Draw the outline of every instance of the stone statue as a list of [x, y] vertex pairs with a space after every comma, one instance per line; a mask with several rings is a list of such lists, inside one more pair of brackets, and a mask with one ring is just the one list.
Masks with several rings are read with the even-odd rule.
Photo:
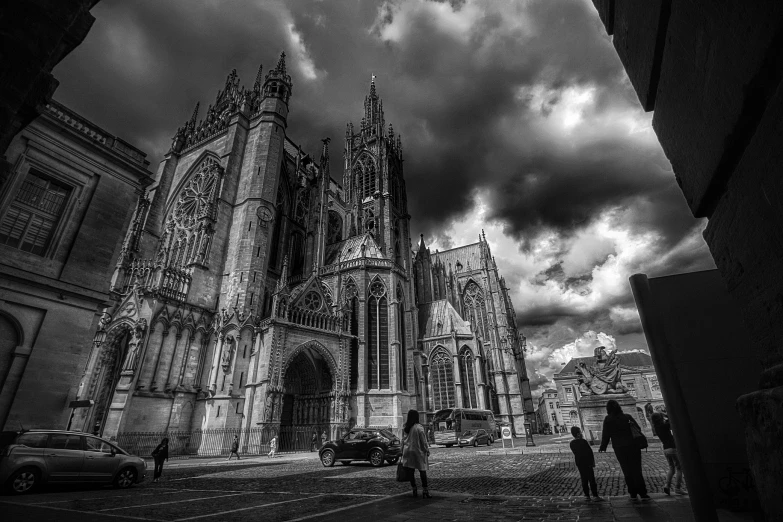
[[580, 391], [583, 395], [621, 394], [628, 392], [622, 382], [622, 371], [619, 358], [616, 354], [617, 350], [613, 350], [607, 354], [605, 347], [599, 346], [594, 351], [595, 365], [588, 365], [583, 362], [577, 364], [576, 372]]
[[142, 317], [134, 326], [131, 337], [128, 343], [128, 350], [125, 361], [122, 368], [123, 371], [134, 371], [136, 366], [136, 362], [139, 350], [141, 347], [143, 338], [147, 327], [147, 320]]
[[268, 394], [266, 398], [265, 418], [267, 422], [271, 422], [273, 419], [274, 400], [272, 395]]
[[225, 339], [224, 348], [221, 360], [221, 365], [223, 369], [224, 373], [228, 373], [231, 365], [231, 361], [234, 344], [234, 338], [230, 336]]

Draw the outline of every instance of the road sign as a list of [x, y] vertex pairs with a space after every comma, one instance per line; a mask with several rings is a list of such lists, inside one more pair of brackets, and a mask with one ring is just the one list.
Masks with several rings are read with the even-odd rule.
[[512, 438], [512, 432], [509, 426], [503, 426], [501, 429], [501, 434], [504, 440], [505, 439], [511, 440]]

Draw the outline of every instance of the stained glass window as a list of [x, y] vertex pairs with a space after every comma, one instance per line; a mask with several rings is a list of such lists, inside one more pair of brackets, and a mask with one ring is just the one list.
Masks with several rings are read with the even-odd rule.
[[433, 400], [433, 409], [438, 410], [448, 408], [452, 408], [456, 406], [454, 391], [454, 382], [453, 369], [451, 357], [444, 349], [439, 349], [432, 357], [430, 361], [430, 371]]
[[370, 287], [370, 296], [367, 303], [368, 339], [368, 388], [373, 389], [390, 389], [389, 342], [388, 308], [386, 294], [386, 288], [380, 280], [374, 280]]
[[474, 360], [472, 352], [466, 347], [460, 352], [460, 365], [462, 388], [463, 407], [470, 408], [477, 408], [478, 404], [476, 390], [476, 382], [474, 368]]

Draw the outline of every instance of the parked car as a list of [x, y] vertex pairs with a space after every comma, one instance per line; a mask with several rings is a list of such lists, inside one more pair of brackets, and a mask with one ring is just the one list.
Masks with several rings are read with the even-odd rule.
[[480, 429], [476, 430], [468, 430], [462, 433], [458, 442], [459, 447], [467, 446], [471, 445], [475, 447], [482, 444], [489, 446], [492, 444], [492, 437], [488, 434], [486, 430]]
[[337, 460], [346, 465], [354, 461], [369, 461], [374, 467], [382, 466], [384, 462], [395, 465], [401, 456], [401, 444], [399, 438], [388, 430], [383, 430], [363, 428], [354, 428], [340, 439], [326, 442], [319, 451], [320, 460], [325, 467], [332, 467]]
[[2, 432], [0, 439], [0, 482], [13, 494], [27, 494], [43, 483], [84, 482], [111, 484], [119, 488], [127, 488], [136, 483], [143, 481], [146, 475], [146, 464], [143, 459], [129, 454], [115, 445], [93, 435], [78, 432], [54, 430], [27, 430], [18, 432]]

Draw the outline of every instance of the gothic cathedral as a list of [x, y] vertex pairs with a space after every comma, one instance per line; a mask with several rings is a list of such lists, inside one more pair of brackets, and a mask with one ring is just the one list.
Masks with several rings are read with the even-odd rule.
[[328, 137], [317, 159], [307, 154], [287, 135], [287, 119], [293, 86], [282, 55], [276, 67], [245, 89], [233, 71], [203, 120], [198, 121], [198, 104], [191, 119], [179, 129], [157, 173], [155, 189], [140, 196], [111, 284], [114, 303], [104, 312], [78, 397], [96, 401], [90, 409], [77, 411], [72, 426], [111, 437], [122, 433], [184, 431], [216, 428], [281, 430], [302, 425], [336, 434], [353, 425], [400, 428], [410, 407], [426, 412], [455, 407], [491, 409], [520, 433], [533, 405], [524, 360], [525, 340], [516, 327], [514, 310], [484, 236], [471, 245], [432, 254], [421, 239], [417, 252], [412, 251], [400, 136], [384, 120], [383, 106], [372, 81], [359, 128], [347, 124], [342, 185], [331, 178]]

